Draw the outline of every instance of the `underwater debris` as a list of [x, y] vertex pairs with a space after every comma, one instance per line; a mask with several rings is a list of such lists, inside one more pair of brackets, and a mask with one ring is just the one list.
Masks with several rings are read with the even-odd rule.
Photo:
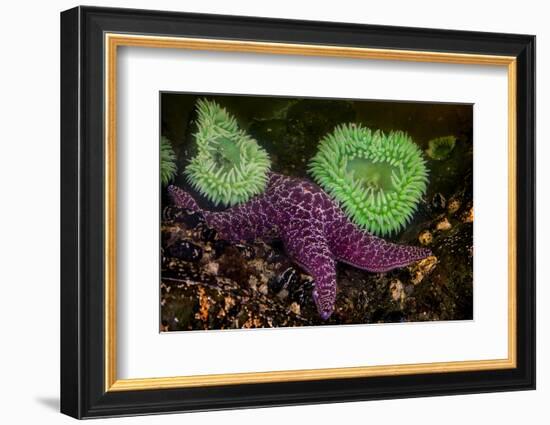
[[396, 233], [404, 228], [411, 219], [419, 201], [426, 191], [428, 179], [428, 171], [420, 149], [406, 133], [400, 131], [385, 133], [353, 124], [337, 126], [334, 131], [321, 140], [318, 151], [309, 164], [309, 170], [314, 179], [325, 191], [339, 202], [346, 213], [354, 223], [374, 234], [384, 236]]
[[267, 174], [271, 165], [267, 152], [259, 146], [257, 142], [240, 129], [235, 118], [215, 102], [199, 98], [197, 102], [198, 118], [198, 130], [195, 137], [198, 153], [187, 166], [184, 172], [191, 186], [216, 205], [231, 206], [248, 201], [252, 197], [262, 192], [267, 182]]

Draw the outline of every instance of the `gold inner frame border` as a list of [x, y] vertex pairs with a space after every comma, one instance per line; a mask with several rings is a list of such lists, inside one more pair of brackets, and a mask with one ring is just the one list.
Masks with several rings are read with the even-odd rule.
[[[106, 33], [104, 37], [105, 57], [105, 121], [104, 137], [105, 157], [105, 273], [104, 278], [105, 300], [105, 357], [104, 382], [106, 391], [127, 391], [244, 384], [405, 375], [427, 373], [442, 373], [507, 369], [517, 367], [517, 312], [516, 275], [517, 241], [516, 218], [516, 153], [517, 149], [516, 110], [517, 62], [514, 56], [505, 56], [367, 48], [229, 40], [136, 35]], [[502, 66], [507, 68], [508, 76], [508, 327], [508, 355], [507, 359], [461, 361], [409, 364], [315, 369], [164, 377], [117, 379], [116, 270], [117, 261], [116, 250], [116, 189], [117, 53], [120, 46], [220, 51], [291, 55], [316, 56], [399, 61]]]

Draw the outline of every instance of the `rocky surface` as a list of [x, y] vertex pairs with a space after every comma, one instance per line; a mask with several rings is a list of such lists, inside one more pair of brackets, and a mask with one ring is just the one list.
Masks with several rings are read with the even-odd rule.
[[473, 215], [470, 203], [456, 207], [452, 200], [443, 209], [439, 198], [430, 212], [435, 213], [433, 219], [417, 224], [405, 234], [409, 237], [401, 242], [414, 243], [414, 234], [419, 242], [430, 247], [435, 255], [405, 268], [378, 274], [366, 272], [343, 264], [338, 265], [339, 286], [335, 312], [328, 321], [322, 321], [311, 299], [312, 278], [291, 261], [278, 243], [269, 245], [260, 241], [232, 245], [220, 239], [213, 230], [208, 228], [196, 213], [189, 213], [189, 219], [180, 224], [165, 218], [162, 225], [162, 280], [161, 285], [162, 331], [179, 330], [218, 329], [347, 324], [472, 319], [472, 237]]

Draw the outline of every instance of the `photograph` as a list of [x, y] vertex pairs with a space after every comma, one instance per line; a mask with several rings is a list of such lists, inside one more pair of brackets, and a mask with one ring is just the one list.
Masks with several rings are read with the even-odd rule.
[[159, 145], [160, 193], [160, 332], [398, 323], [474, 320], [473, 253], [474, 202], [473, 193], [473, 104], [365, 99], [348, 99], [207, 93], [161, 92]]

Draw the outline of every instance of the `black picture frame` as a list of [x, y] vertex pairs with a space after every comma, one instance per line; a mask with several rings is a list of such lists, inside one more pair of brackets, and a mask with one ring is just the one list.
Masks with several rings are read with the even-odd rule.
[[[305, 21], [92, 7], [77, 7], [61, 13], [61, 412], [76, 418], [82, 418], [253, 407], [320, 403], [535, 389], [535, 37], [530, 35], [505, 34]], [[104, 98], [105, 32], [304, 44], [512, 56], [517, 60], [517, 323], [517, 367], [511, 369], [285, 382], [113, 392], [105, 391], [104, 250], [105, 207]]]

